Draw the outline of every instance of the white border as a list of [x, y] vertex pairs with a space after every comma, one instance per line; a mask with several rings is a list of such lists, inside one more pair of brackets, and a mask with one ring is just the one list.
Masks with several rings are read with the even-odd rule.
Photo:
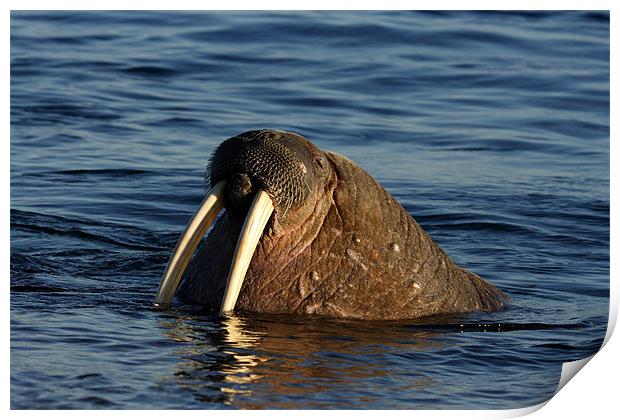
[[[611, 10], [611, 69], [611, 81], [612, 91], [610, 121], [613, 139], [615, 132], [613, 122], [619, 121], [614, 99], [615, 98], [618, 63], [616, 28], [618, 19], [611, 0], [574, 1], [490, 0], [411, 2], [385, 0], [378, 2], [320, 0], [312, 2], [298, 2], [266, 0], [252, 3], [247, 1], [206, 2], [179, 0], [173, 2], [156, 0], [150, 1], [109, 0], [49, 2], [30, 0], [18, 1], [8, 0], [2, 19], [4, 53], [2, 70], [5, 81], [3, 85], [4, 97], [3, 109], [5, 118], [2, 124], [5, 140], [3, 146], [4, 172], [2, 186], [2, 192], [6, 204], [10, 203], [10, 124], [7, 118], [10, 114], [9, 94], [10, 88], [9, 50], [10, 46], [10, 10], [35, 10], [39, 9], [56, 10], [70, 9], [81, 10], [103, 9], [116, 10], [152, 9], [163, 10], [201, 9], [224, 10], [245, 9], [250, 10], [273, 9], [284, 10], [353, 9], [376, 10], [408, 9], [427, 10], [449, 9], [454, 10]], [[611, 278], [612, 298], [610, 302], [610, 320], [603, 351], [584, 367], [577, 380], [571, 382], [546, 404], [514, 410], [482, 411], [384, 411], [380, 412], [366, 411], [324, 411], [319, 414], [313, 411], [295, 412], [295, 416], [301, 418], [312, 416], [383, 416], [430, 418], [500, 418], [515, 417], [535, 412], [532, 418], [609, 418], [610, 413], [618, 413], [616, 385], [618, 370], [618, 339], [610, 339], [617, 319], [617, 285], [613, 275], [617, 252], [612, 244], [611, 251]], [[10, 364], [9, 298], [10, 294], [8, 277], [10, 244], [9, 213], [10, 204], [6, 205], [1, 209], [4, 217], [2, 267], [7, 277], [4, 283], [2, 296], [6, 316], [2, 329], [6, 352], [3, 368], [5, 381], [2, 396], [2, 406], [9, 410]], [[10, 411], [8, 415], [18, 418], [36, 416], [61, 419], [86, 416], [95, 418], [175, 415], [194, 417], [209, 415], [200, 411], [156, 412], [146, 411], [137, 413], [133, 411]], [[287, 412], [218, 412], [218, 416], [237, 418], [249, 414], [255, 419], [285, 416]], [[611, 201], [614, 202], [613, 180], [617, 165], [615, 147], [612, 141], [610, 158], [611, 178]], [[611, 212], [611, 238], [617, 232], [613, 206]]]
[[250, 1], [246, 0], [210, 1], [178, 0], [173, 2], [160, 0], [146, 1], [126, 0], [92, 1], [66, 0], [53, 2], [38, 0], [6, 1], [10, 10], [136, 10], [140, 9], [163, 10], [263, 10], [271, 9], [278, 10], [433, 10], [481, 10], [485, 9], [494, 10], [609, 10], [613, 2], [609, 0], [593, 0], [589, 1], [579, 0], [552, 1], [546, 0], [524, 0], [520, 1], [508, 0], [499, 1], [493, 0], [469, 0], [465, 2], [457, 0], [415, 1], [403, 1], [387, 0], [383, 1], [327, 0], [301, 1], [294, 2], [283, 0]]

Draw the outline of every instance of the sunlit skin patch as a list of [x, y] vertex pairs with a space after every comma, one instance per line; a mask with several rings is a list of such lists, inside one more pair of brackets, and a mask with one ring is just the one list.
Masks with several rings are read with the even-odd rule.
[[[182, 234], [161, 282], [155, 303], [161, 307], [170, 305], [184, 272], [190, 266], [178, 292], [182, 298], [225, 313], [235, 310], [257, 312], [365, 319], [409, 319], [431, 315], [500, 310], [507, 298], [501, 291], [476, 275], [458, 267], [382, 186], [351, 160], [332, 152], [322, 151], [306, 139], [296, 134], [272, 130], [259, 130], [241, 134], [225, 141], [215, 150], [209, 162], [206, 181], [210, 189], [205, 200]], [[207, 229], [214, 222], [212, 230], [190, 263], [190, 258]]]

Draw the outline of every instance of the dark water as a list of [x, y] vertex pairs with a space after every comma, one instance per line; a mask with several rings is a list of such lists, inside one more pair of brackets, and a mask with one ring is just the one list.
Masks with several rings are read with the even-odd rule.
[[[606, 329], [609, 294], [609, 19], [605, 13], [69, 13], [13, 13], [11, 19], [11, 407], [18, 408], [519, 408], [542, 402], [554, 394], [563, 361], [584, 358], [599, 349]], [[153, 311], [152, 303], [163, 269], [181, 231], [201, 199], [203, 170], [209, 154], [223, 139], [258, 126], [298, 131], [324, 148], [348, 155], [381, 181], [456, 261], [500, 286], [513, 299], [507, 310], [494, 314], [478, 314], [430, 324], [346, 322], [243, 315], [221, 318], [181, 304], [167, 312]]]

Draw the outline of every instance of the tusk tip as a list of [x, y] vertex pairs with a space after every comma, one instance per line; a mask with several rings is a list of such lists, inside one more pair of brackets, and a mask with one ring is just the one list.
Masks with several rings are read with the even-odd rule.
[[259, 190], [256, 195], [248, 212], [239, 237], [226, 283], [226, 286], [220, 310], [220, 313], [225, 313], [233, 311], [243, 283], [246, 274], [259, 241], [274, 209], [273, 202], [266, 192]]

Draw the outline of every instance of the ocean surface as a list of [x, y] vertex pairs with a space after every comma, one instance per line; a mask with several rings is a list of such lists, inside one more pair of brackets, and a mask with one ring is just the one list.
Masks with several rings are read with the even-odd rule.
[[[609, 15], [601, 12], [312, 12], [174, 12], [12, 12], [11, 17], [11, 305], [10, 402], [13, 409], [405, 408], [502, 409], [531, 406], [549, 399], [557, 387], [562, 362], [583, 358], [598, 351], [606, 331], [609, 297]], [[169, 311], [154, 310], [152, 303], [167, 260], [182, 230], [203, 197], [203, 176], [208, 157], [222, 140], [255, 127], [298, 131], [324, 149], [337, 151], [355, 160], [386, 187], [456, 262], [491, 281], [512, 297], [507, 309], [498, 313], [478, 313], [437, 322], [359, 322], [245, 314], [223, 317], [179, 302]]]

